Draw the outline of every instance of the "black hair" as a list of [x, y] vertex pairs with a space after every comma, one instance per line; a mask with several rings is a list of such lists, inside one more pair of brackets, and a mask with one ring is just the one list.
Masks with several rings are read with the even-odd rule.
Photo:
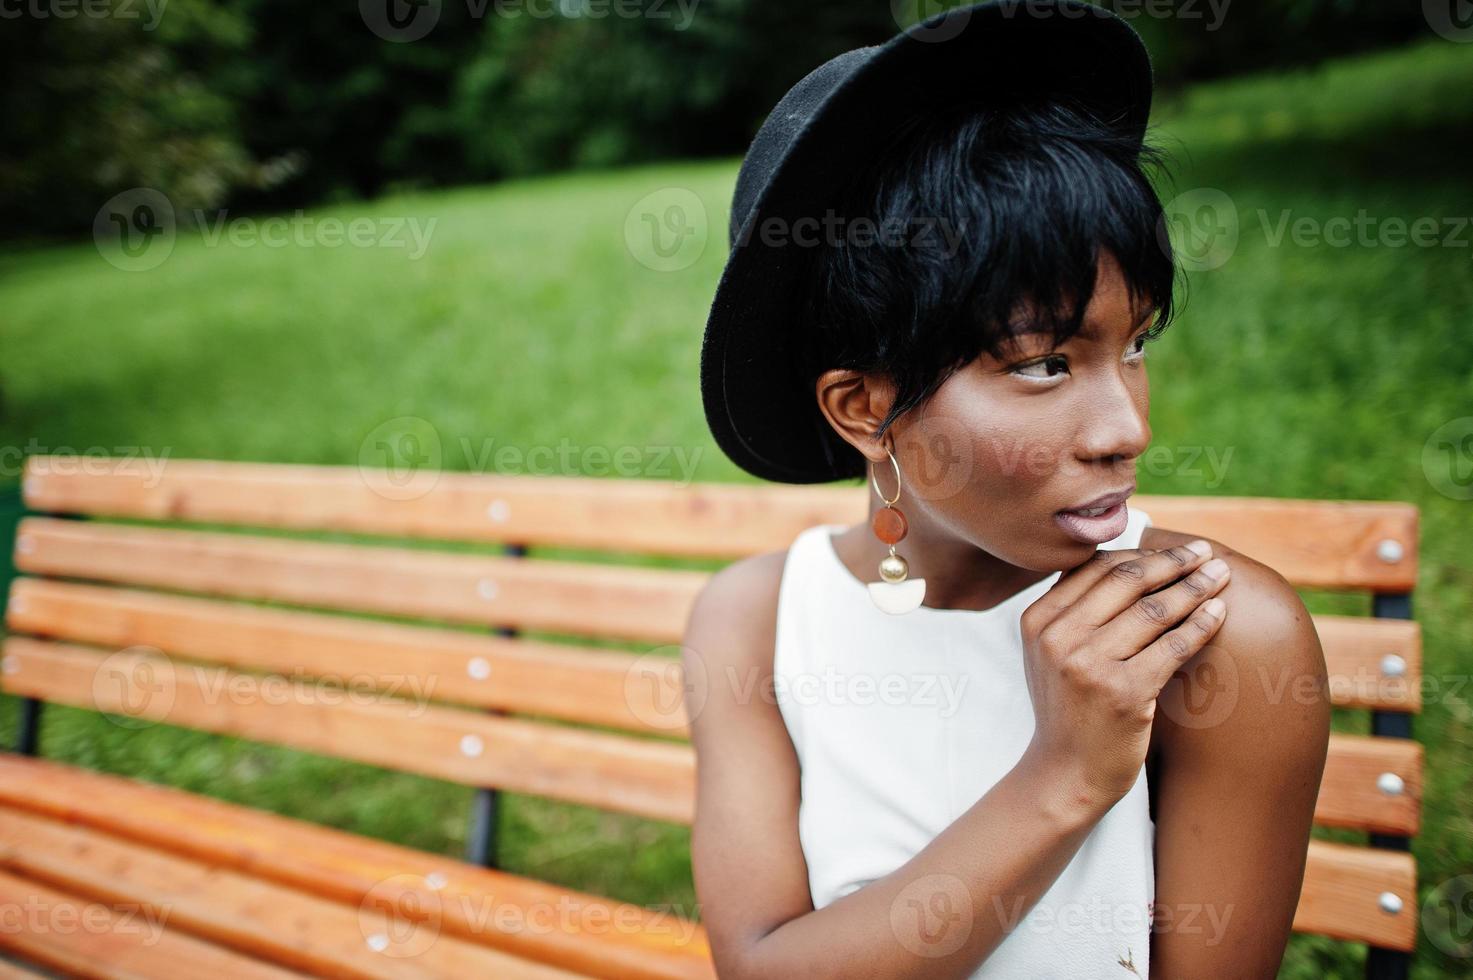
[[1147, 339], [1158, 337], [1171, 320], [1175, 264], [1164, 230], [1162, 206], [1146, 170], [1164, 167], [1165, 153], [1060, 100], [1041, 100], [1002, 109], [962, 105], [926, 114], [892, 136], [885, 147], [855, 173], [838, 195], [838, 213], [847, 223], [861, 217], [873, 222], [868, 239], [851, 231], [824, 241], [804, 300], [806, 326], [800, 367], [810, 392], [821, 371], [840, 368], [887, 374], [897, 386], [896, 399], [876, 434], [881, 438], [894, 420], [929, 397], [956, 370], [985, 352], [1000, 358], [1011, 346], [1021, 315], [1052, 333], [1055, 347], [1078, 332], [1096, 281], [1099, 249], [1108, 249], [1115, 257], [1135, 301], [1145, 301], [1157, 311]]

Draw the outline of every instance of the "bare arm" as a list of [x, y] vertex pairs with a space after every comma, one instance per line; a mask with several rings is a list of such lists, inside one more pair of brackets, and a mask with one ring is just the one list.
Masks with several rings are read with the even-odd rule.
[[[692, 840], [695, 880], [718, 973], [725, 980], [779, 976], [905, 978], [966, 978], [990, 954], [1055, 881], [1094, 826], [1119, 797], [1086, 779], [1086, 768], [1055, 752], [1027, 750], [1013, 770], [910, 860], [892, 872], [818, 910], [813, 909], [798, 832], [799, 773], [797, 760], [772, 691], [772, 661], [776, 598], [782, 555], [773, 553], [733, 565], [714, 576], [694, 607], [685, 635], [685, 667], [700, 694], [689, 702], [693, 744], [698, 756], [697, 804]], [[1104, 562], [1089, 575], [1103, 576]], [[1146, 700], [1153, 703], [1159, 683]]]
[[1156, 840], [1156, 896], [1151, 975], [1170, 978], [1273, 977], [1278, 971], [1300, 894], [1310, 830], [1328, 744], [1330, 708], [1323, 655], [1310, 616], [1292, 587], [1268, 567], [1217, 545], [1233, 570], [1233, 583], [1223, 595], [1234, 611], [1218, 634], [1163, 692], [1155, 725], [1160, 726]]

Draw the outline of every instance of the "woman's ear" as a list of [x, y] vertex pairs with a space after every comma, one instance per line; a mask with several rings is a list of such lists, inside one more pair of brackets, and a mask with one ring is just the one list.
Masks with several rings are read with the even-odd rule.
[[815, 391], [820, 409], [829, 423], [839, 435], [872, 462], [885, 462], [888, 458], [885, 446], [874, 436], [893, 403], [894, 388], [883, 375], [861, 372], [849, 369], [830, 369], [822, 373], [815, 382]]

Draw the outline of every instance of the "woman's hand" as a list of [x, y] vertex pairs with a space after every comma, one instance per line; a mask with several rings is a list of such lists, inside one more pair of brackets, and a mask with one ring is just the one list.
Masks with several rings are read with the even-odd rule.
[[1137, 781], [1148, 750], [1157, 697], [1174, 672], [1201, 650], [1221, 626], [1227, 608], [1221, 599], [1209, 601], [1228, 582], [1228, 564], [1211, 556], [1210, 544], [1201, 541], [1160, 551], [1129, 549], [1097, 551], [1092, 559], [1063, 574], [1055, 585], [1022, 613], [1021, 623], [1025, 652], [1025, 671], [1037, 727], [1024, 758], [1057, 773], [1090, 804], [1108, 808], [1125, 795]]

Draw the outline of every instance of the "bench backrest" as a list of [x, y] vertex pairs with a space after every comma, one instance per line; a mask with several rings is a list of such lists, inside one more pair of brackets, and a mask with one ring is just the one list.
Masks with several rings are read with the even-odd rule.
[[[694, 814], [695, 761], [683, 712], [678, 649], [688, 611], [709, 570], [649, 566], [649, 556], [723, 561], [785, 546], [815, 523], [855, 523], [866, 517], [868, 486], [688, 485], [662, 481], [412, 472], [324, 466], [32, 456], [22, 476], [26, 515], [17, 527], [4, 656], [3, 689], [21, 696], [243, 737], [490, 789], [527, 793], [687, 825]], [[1416, 932], [1415, 869], [1405, 841], [1418, 832], [1423, 760], [1409, 717], [1420, 709], [1421, 639], [1409, 605], [1417, 568], [1417, 510], [1412, 504], [1140, 495], [1132, 500], [1161, 527], [1189, 529], [1252, 555], [1300, 587], [1372, 594], [1375, 616], [1316, 615], [1337, 706], [1371, 711], [1373, 735], [1333, 734], [1315, 816], [1318, 825], [1370, 832], [1372, 847], [1314, 841], [1294, 927], [1395, 951], [1412, 950]], [[306, 686], [315, 678], [376, 688], [374, 699], [232, 696], [223, 708], [218, 691], [264, 673]], [[310, 539], [294, 532], [334, 532], [340, 540]]]

